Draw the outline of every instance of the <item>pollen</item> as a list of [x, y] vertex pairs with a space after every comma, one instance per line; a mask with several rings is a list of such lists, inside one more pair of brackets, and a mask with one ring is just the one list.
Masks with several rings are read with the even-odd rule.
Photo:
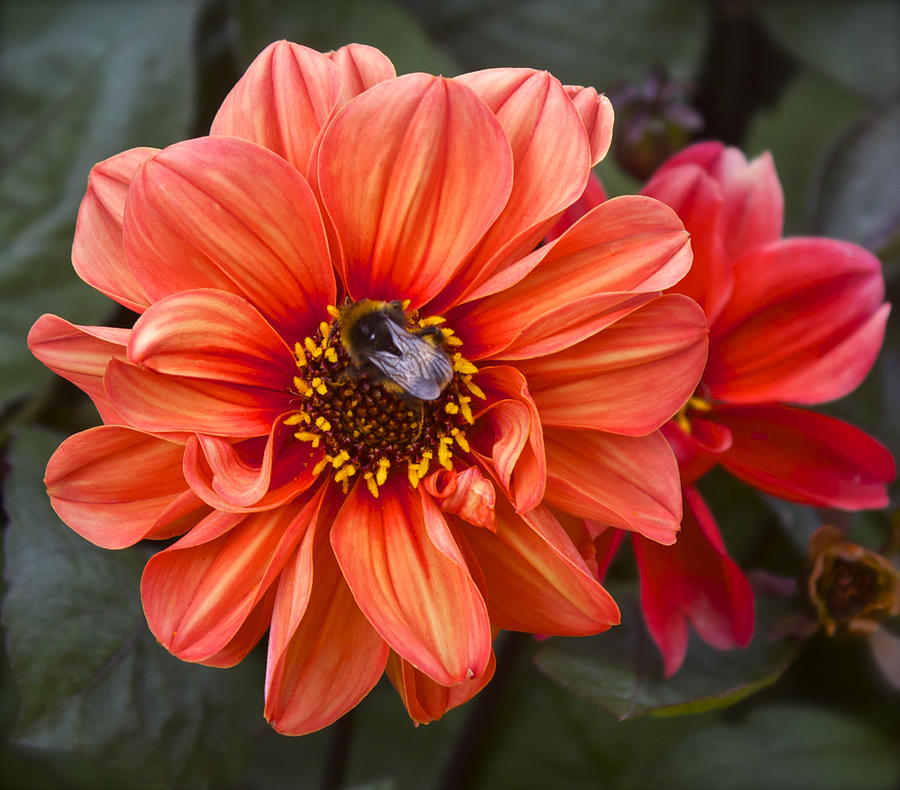
[[692, 396], [686, 402], [673, 418], [677, 425], [686, 433], [690, 435], [693, 429], [691, 420], [699, 415], [705, 414], [713, 408], [708, 396], [700, 390], [705, 388], [701, 382], [701, 388]]
[[314, 475], [327, 474], [346, 492], [358, 478], [373, 498], [393, 475], [404, 476], [414, 488], [437, 466], [452, 471], [457, 463], [471, 463], [467, 428], [474, 424], [472, 398], [484, 399], [484, 393], [472, 379], [479, 371], [460, 351], [462, 344], [442, 316], [419, 317], [408, 312], [409, 302], [397, 302], [407, 315], [408, 331], [423, 338], [433, 346], [444, 350], [452, 366], [453, 377], [435, 400], [422, 400], [411, 395], [377, 370], [369, 370], [351, 356], [341, 338], [341, 309], [334, 305], [327, 306], [328, 321], [321, 321], [315, 333], [293, 344], [296, 364], [291, 391], [295, 411], [286, 417], [283, 423], [296, 429], [293, 437], [321, 454], [313, 468]]

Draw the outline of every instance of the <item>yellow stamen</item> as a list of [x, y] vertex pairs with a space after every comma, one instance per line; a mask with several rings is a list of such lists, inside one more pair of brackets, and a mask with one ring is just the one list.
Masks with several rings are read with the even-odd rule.
[[334, 305], [327, 305], [326, 310], [331, 317], [336, 320], [340, 318], [340, 311], [338, 307]]
[[376, 481], [378, 485], [382, 485], [386, 482], [388, 470], [390, 466], [390, 461], [386, 458], [380, 458], [378, 462], [378, 469], [375, 476]]
[[379, 489], [378, 485], [375, 480], [371, 471], [364, 473], [364, 479], [366, 483], [368, 489], [373, 498], [377, 499], [379, 496]]
[[320, 443], [321, 437], [317, 434], [304, 431], [297, 431], [294, 435], [298, 440], [311, 442], [314, 449], [318, 448]]
[[331, 425], [325, 417], [320, 416], [316, 418], [315, 425], [320, 431], [327, 432], [331, 431]]
[[464, 376], [462, 380], [467, 389], [471, 392], [477, 397], [482, 400], [486, 400], [486, 395], [480, 387], [472, 382], [470, 376]]

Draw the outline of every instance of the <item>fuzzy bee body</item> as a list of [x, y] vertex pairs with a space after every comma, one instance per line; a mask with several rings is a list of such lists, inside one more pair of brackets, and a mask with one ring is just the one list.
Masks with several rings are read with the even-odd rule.
[[453, 378], [453, 367], [447, 354], [440, 346], [444, 334], [435, 326], [410, 331], [407, 318], [400, 302], [387, 302], [364, 299], [357, 302], [347, 304], [341, 309], [338, 321], [342, 345], [353, 363], [361, 372], [386, 384], [392, 384], [410, 396], [425, 401], [436, 400]]

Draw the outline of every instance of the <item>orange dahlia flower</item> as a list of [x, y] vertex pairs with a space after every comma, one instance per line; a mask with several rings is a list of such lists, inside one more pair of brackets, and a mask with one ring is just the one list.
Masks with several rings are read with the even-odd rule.
[[105, 424], [65, 440], [47, 465], [46, 483], [53, 506], [71, 528], [103, 548], [179, 537], [147, 562], [142, 581], [143, 610], [158, 641], [181, 659], [220, 667], [238, 663], [269, 630], [264, 714], [281, 733], [300, 734], [324, 727], [358, 703], [386, 670], [416, 722], [428, 722], [476, 694], [493, 673], [492, 635], [498, 628], [567, 635], [596, 634], [619, 621], [616, 604], [591, 573], [567, 531], [567, 513], [590, 516], [672, 543], [682, 514], [677, 464], [660, 430], [697, 386], [706, 356], [707, 334], [703, 311], [687, 296], [659, 294], [683, 277], [692, 261], [687, 235], [674, 211], [654, 199], [637, 196], [604, 203], [553, 243], [534, 249], [563, 210], [578, 199], [611, 138], [612, 110], [594, 90], [565, 87], [546, 72], [501, 68], [448, 79], [419, 73], [398, 77], [382, 52], [356, 44], [326, 55], [282, 41], [264, 50], [227, 97], [208, 136], [155, 149], [132, 149], [94, 166], [79, 214], [73, 248], [74, 268], [86, 282], [140, 315], [131, 329], [75, 326], [50, 314], [39, 318], [28, 339], [35, 356], [91, 396]]
[[[690, 232], [694, 258], [692, 269], [671, 291], [690, 295], [704, 308], [711, 328], [708, 363], [696, 393], [663, 431], [676, 453], [684, 486], [685, 515], [678, 543], [670, 548], [634, 535], [634, 548], [640, 573], [642, 607], [649, 630], [663, 654], [667, 676], [679, 669], [687, 649], [689, 621], [705, 641], [720, 649], [748, 644], [754, 630], [753, 594], [745, 575], [727, 553], [714, 518], [693, 484], [717, 463], [758, 490], [807, 505], [849, 509], [878, 508], [888, 505], [886, 486], [895, 476], [894, 460], [886, 448], [862, 431], [842, 421], [788, 404], [813, 404], [839, 398], [855, 389], [871, 368], [881, 347], [890, 306], [884, 302], [884, 284], [879, 259], [855, 244], [824, 238], [782, 238], [783, 194], [770, 154], [749, 162], [739, 150], [712, 141], [691, 146], [667, 161], [642, 190], [674, 207]], [[603, 201], [602, 187], [595, 180], [577, 205], [582, 212]], [[622, 535], [602, 538], [616, 547]]]

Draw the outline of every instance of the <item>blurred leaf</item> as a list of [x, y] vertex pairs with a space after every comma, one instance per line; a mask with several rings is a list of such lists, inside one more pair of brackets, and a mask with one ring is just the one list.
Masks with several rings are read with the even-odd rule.
[[754, 641], [746, 649], [718, 651], [702, 642], [693, 635], [684, 665], [672, 678], [664, 679], [657, 649], [645, 629], [636, 596], [616, 592], [615, 596], [623, 613], [623, 624], [599, 636], [580, 639], [551, 640], [538, 650], [535, 660], [540, 669], [573, 693], [597, 705], [620, 720], [648, 714], [672, 716], [688, 713], [697, 713], [726, 707], [775, 682], [796, 656], [800, 644], [793, 640], [768, 641], [769, 627], [787, 610], [784, 602], [758, 597], [756, 631]]
[[240, 27], [240, 58], [245, 68], [264, 47], [275, 40], [286, 39], [326, 52], [352, 42], [372, 45], [382, 49], [395, 65], [398, 74], [413, 71], [452, 74], [458, 73], [459, 69], [452, 57], [430, 42], [416, 19], [393, 0], [334, 0], [328, 4], [309, 0], [238, 0], [237, 11]]
[[897, 151], [900, 140], [900, 101], [859, 123], [834, 146], [823, 170], [821, 182], [816, 192], [816, 231], [825, 235], [854, 241], [876, 252], [890, 243], [900, 242], [900, 156]]
[[144, 557], [139, 549], [111, 552], [94, 547], [62, 524], [52, 511], [41, 481], [45, 463], [60, 438], [42, 429], [31, 429], [16, 436], [10, 455], [11, 470], [6, 486], [6, 507], [9, 520], [5, 545], [6, 577], [9, 584], [2, 615], [8, 631], [9, 657], [20, 687], [21, 709], [15, 742], [42, 749], [77, 750], [108, 770], [118, 771], [140, 782], [198, 788], [236, 771], [251, 728], [261, 725], [261, 674], [249, 659], [236, 669], [218, 670], [180, 662], [158, 645], [145, 624], [140, 603], [139, 581]]
[[753, 710], [743, 721], [711, 723], [670, 741], [665, 748], [654, 749], [653, 760], [631, 760], [620, 778], [620, 787], [653, 787], [664, 781], [666, 788], [714, 787], [725, 790], [753, 787], [790, 790], [797, 788], [835, 789], [862, 788], [869, 790], [895, 788], [900, 777], [900, 755], [890, 739], [851, 718], [811, 707], [784, 705]]
[[792, 82], [774, 109], [757, 117], [751, 126], [747, 137], [746, 148], [748, 154], [754, 156], [766, 150], [772, 153], [783, 189], [785, 200], [785, 236], [809, 233], [811, 229], [816, 182], [820, 179], [823, 163], [831, 145], [866, 111], [864, 102], [817, 74], [805, 71]]
[[563, 82], [594, 85], [598, 90], [608, 91], [621, 81], [642, 79], [654, 65], [664, 64], [672, 76], [679, 79], [693, 78], [702, 55], [709, 8], [700, 0], [685, 0], [676, 4], [665, 0], [634, 0], [624, 3], [613, 0], [574, 0], [563, 5], [555, 0], [534, 0], [512, 3], [501, 0], [402, 0], [403, 4], [421, 20], [431, 39], [454, 54], [466, 70], [502, 66], [524, 66], [549, 70]]
[[111, 302], [82, 283], [71, 269], [70, 254], [76, 214], [92, 164], [136, 145], [164, 146], [186, 135], [192, 109], [190, 43], [195, 3], [166, 0], [131, 3], [8, 0], [0, 5], [0, 28], [4, 33], [0, 57], [0, 93], [4, 102], [0, 160], [0, 292], [3, 296], [0, 312], [0, 408], [29, 391], [50, 374], [26, 351], [25, 336], [31, 324], [42, 312], [57, 312], [76, 322], [98, 322], [114, 308]]
[[791, 0], [787, 2], [770, 2], [766, 0], [755, 0], [754, 5], [779, 43], [801, 61], [845, 87], [866, 97], [883, 100], [900, 97], [900, 4], [875, 0], [830, 0], [826, 4], [816, 0]]

